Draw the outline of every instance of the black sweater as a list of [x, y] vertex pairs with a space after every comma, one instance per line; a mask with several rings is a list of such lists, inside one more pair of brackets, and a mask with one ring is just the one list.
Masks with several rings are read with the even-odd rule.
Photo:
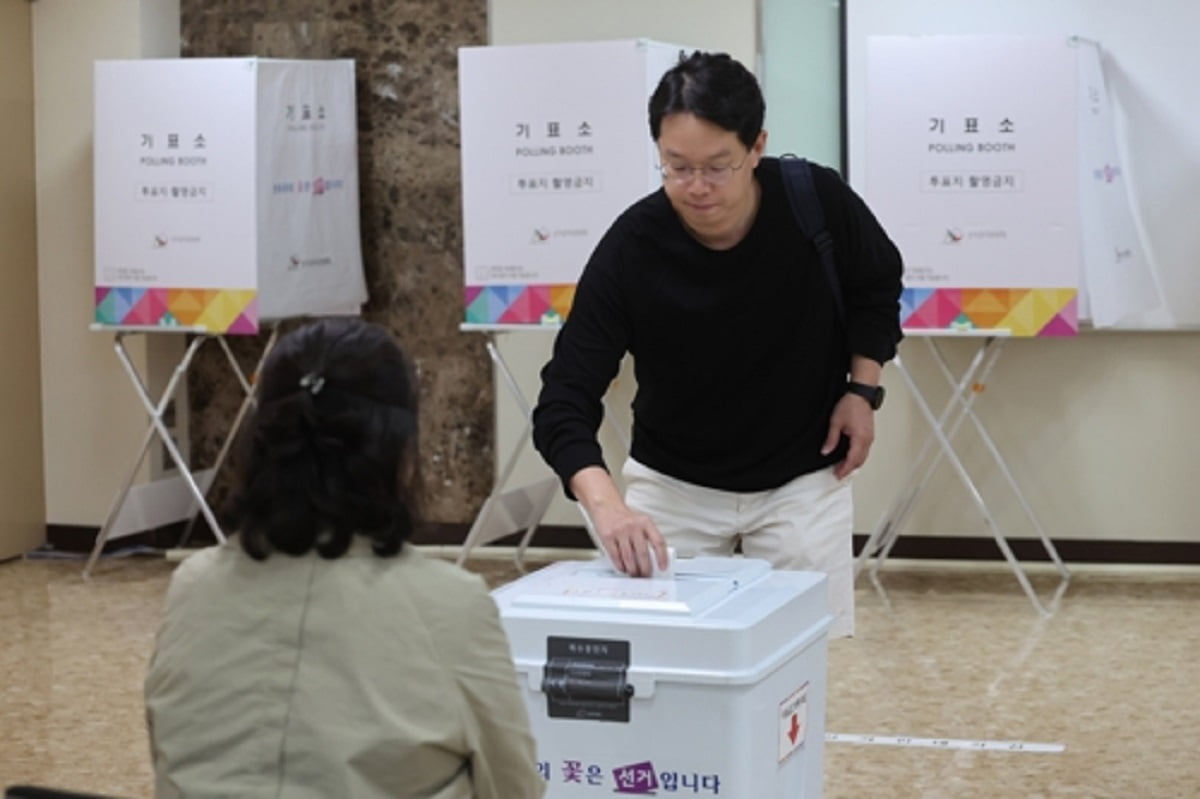
[[900, 338], [899, 313], [902, 265], [900, 255], [864, 203], [833, 170], [813, 165], [813, 178], [835, 249], [847, 319], [844, 327], [838, 320], [831, 290], [815, 249], [802, 237], [788, 203], [777, 159], [765, 158], [754, 173], [762, 188], [760, 209], [746, 238], [729, 250], [712, 251], [689, 235], [661, 189], [628, 207], [599, 242], [579, 281], [571, 311], [555, 342], [553, 356], [542, 371], [543, 386], [533, 415], [535, 446], [567, 486], [578, 469], [604, 463], [596, 435], [604, 411], [601, 402], [627, 350], [633, 357], [638, 390], [633, 403], [632, 457], [651, 468], [693, 484], [739, 492], [767, 490], [843, 459], [846, 441], [827, 457], [820, 454], [833, 407], [843, 392], [851, 351], [883, 363], [892, 358]]

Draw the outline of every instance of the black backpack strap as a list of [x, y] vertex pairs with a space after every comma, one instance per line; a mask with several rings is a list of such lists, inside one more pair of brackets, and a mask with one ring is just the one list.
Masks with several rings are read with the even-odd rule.
[[837, 318], [844, 326], [846, 319], [844, 304], [834, 256], [834, 241], [826, 228], [822, 207], [814, 185], [810, 164], [806, 159], [784, 154], [779, 160], [785, 188], [794, 216], [803, 236], [810, 241], [817, 251], [833, 296]]

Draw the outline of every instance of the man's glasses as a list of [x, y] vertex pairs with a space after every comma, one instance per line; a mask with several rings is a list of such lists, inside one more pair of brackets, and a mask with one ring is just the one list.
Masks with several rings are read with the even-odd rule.
[[743, 161], [736, 165], [712, 165], [699, 167], [665, 164], [659, 167], [663, 180], [678, 186], [685, 186], [689, 184], [698, 176], [710, 186], [719, 187], [729, 182], [734, 172], [741, 169], [748, 162], [749, 154]]

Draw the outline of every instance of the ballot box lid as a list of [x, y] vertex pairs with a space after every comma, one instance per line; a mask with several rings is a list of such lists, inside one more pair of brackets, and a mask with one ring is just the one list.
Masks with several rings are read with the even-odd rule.
[[569, 610], [583, 614], [610, 613], [656, 615], [667, 617], [699, 617], [722, 600], [760, 580], [771, 571], [767, 561], [749, 559], [702, 557], [678, 560], [673, 577], [664, 579], [633, 578], [612, 570], [605, 559], [557, 563], [528, 576], [495, 593], [515, 608]]
[[658, 669], [686, 668], [690, 672], [750, 677], [771, 662], [823, 638], [830, 622], [826, 576], [818, 572], [774, 571], [766, 561], [744, 558], [701, 557], [677, 560], [672, 579], [631, 578], [613, 571], [606, 560], [558, 562], [492, 591], [517, 662], [530, 663], [547, 657], [547, 640], [567, 637], [578, 640], [627, 642], [636, 652], [635, 662]]

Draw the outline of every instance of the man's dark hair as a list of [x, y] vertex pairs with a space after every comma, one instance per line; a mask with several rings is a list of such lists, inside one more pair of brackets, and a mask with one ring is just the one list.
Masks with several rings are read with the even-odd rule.
[[757, 79], [740, 63], [725, 53], [709, 53], [695, 51], [689, 56], [681, 55], [679, 63], [665, 73], [649, 101], [649, 123], [653, 140], [658, 142], [663, 117], [675, 113], [691, 113], [737, 135], [738, 139], [750, 150], [762, 129], [765, 111], [765, 102]]
[[224, 516], [239, 533], [242, 549], [253, 558], [263, 560], [274, 550], [298, 556], [315, 549], [324, 558], [337, 558], [346, 552], [354, 535], [369, 537], [378, 556], [396, 555], [413, 530], [413, 507], [416, 483], [417, 393], [413, 372], [393, 337], [381, 327], [355, 319], [331, 318], [309, 324], [283, 337], [266, 360], [259, 379], [257, 408], [242, 433], [237, 484]]

